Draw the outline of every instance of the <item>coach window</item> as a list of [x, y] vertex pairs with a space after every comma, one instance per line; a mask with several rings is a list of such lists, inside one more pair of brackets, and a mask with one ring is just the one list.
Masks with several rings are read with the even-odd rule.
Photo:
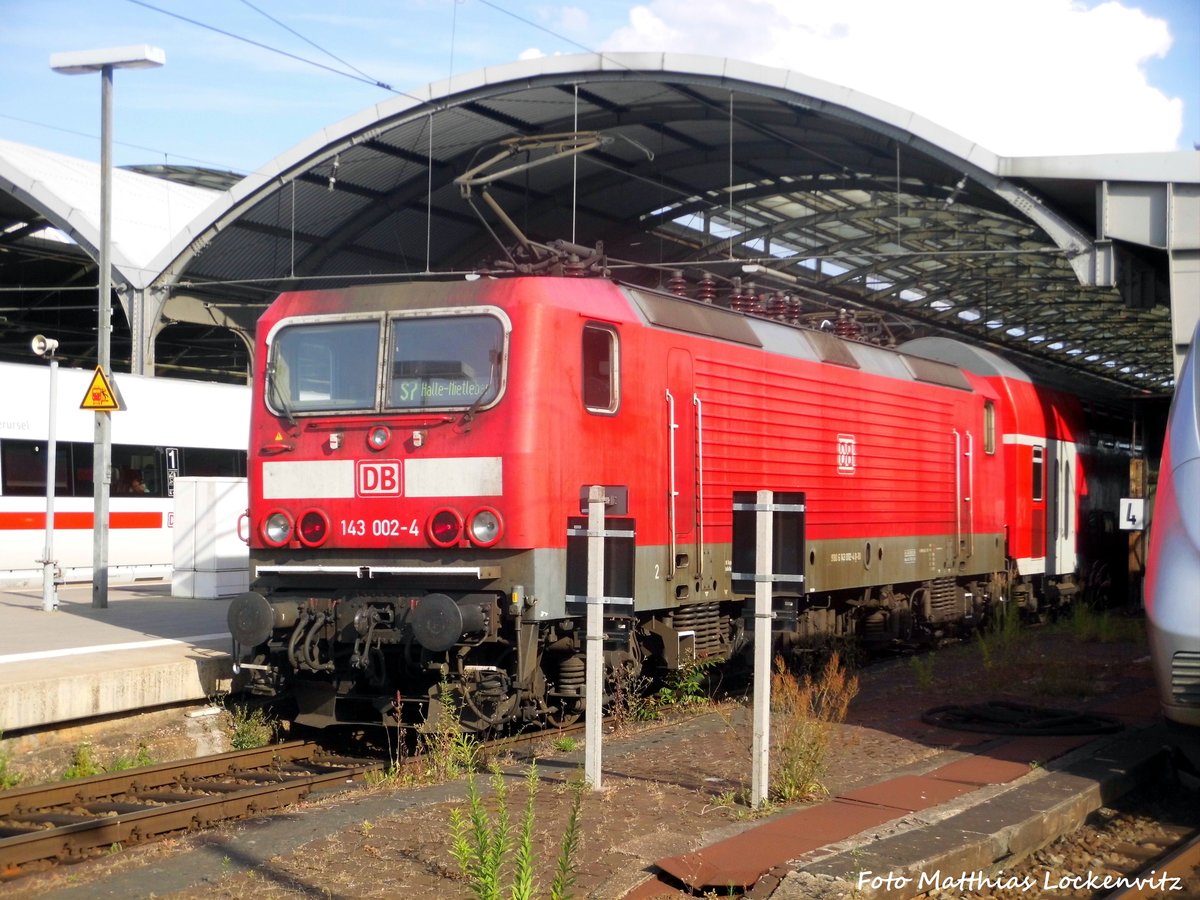
[[616, 331], [612, 327], [593, 323], [584, 325], [582, 336], [582, 395], [585, 408], [592, 413], [615, 413], [619, 403], [619, 346]]
[[[47, 446], [45, 442], [18, 440], [7, 440], [0, 443], [0, 494], [10, 496], [44, 496], [46, 492], [46, 458]], [[70, 444], [58, 443], [56, 447], [55, 496], [71, 496], [71, 475]]]
[[111, 452], [112, 469], [111, 484], [111, 492], [113, 496], [162, 496], [161, 484], [157, 476], [157, 454], [154, 448], [141, 446], [113, 445]]
[[994, 455], [996, 448], [996, 425], [995, 406], [992, 400], [986, 400], [984, 404], [984, 450], [987, 455]]
[[1044, 498], [1043, 486], [1044, 478], [1044, 448], [1041, 446], [1034, 446], [1032, 452], [1032, 500], [1041, 502]]

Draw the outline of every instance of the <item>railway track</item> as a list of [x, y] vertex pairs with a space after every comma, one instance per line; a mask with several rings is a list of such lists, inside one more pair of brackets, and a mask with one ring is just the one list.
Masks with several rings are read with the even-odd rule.
[[311, 741], [294, 741], [251, 750], [239, 751], [0, 793], [0, 879], [22, 875], [33, 865], [49, 861], [76, 861], [102, 848], [125, 846], [273, 810], [301, 800], [313, 791], [384, 768], [384, 762], [334, 755]]
[[[33, 868], [81, 860], [98, 851], [145, 842], [270, 812], [306, 798], [311, 792], [389, 768], [388, 760], [350, 757], [333, 752], [312, 741], [293, 741], [274, 745], [0, 792], [0, 882], [23, 875]], [[536, 731], [481, 742], [477, 747], [486, 753], [518, 752], [546, 738], [546, 732]], [[583, 734], [583, 722], [553, 731], [556, 736]], [[421, 754], [403, 759], [402, 767], [416, 765]]]
[[1178, 896], [1196, 896], [1195, 892], [1200, 886], [1200, 833], [1192, 833], [1162, 855], [1154, 857], [1140, 871], [1123, 877], [1121, 886], [1111, 893], [1104, 895], [1103, 900], [1156, 900], [1161, 897]]

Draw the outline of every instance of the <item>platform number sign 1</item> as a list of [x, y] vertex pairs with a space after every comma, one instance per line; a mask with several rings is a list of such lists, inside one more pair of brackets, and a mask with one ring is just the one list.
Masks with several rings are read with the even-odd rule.
[[165, 448], [166, 474], [166, 481], [167, 497], [174, 497], [175, 481], [179, 473], [179, 452], [178, 448]]
[[837, 472], [844, 474], [854, 474], [856, 467], [856, 440], [854, 435], [844, 434], [837, 434]]

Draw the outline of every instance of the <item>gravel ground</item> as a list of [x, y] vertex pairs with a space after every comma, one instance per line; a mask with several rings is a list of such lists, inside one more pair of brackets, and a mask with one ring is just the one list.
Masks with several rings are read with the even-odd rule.
[[[252, 826], [229, 826], [203, 835], [86, 863], [5, 885], [2, 892], [21, 897], [175, 896], [186, 897], [406, 896], [468, 897], [446, 843], [449, 810], [463, 805], [461, 786], [449, 785], [423, 794], [381, 788], [356, 797], [312, 802]], [[834, 792], [877, 780], [903, 767], [917, 765], [946, 750], [946, 733], [920, 723], [920, 712], [936, 705], [1013, 697], [1048, 706], [1079, 707], [1145, 688], [1150, 677], [1141, 637], [1102, 642], [1081, 640], [1062, 629], [1042, 629], [984, 655], [980, 646], [962, 645], [921, 660], [899, 659], [861, 671], [861, 688], [830, 747], [826, 783]], [[646, 877], [652, 862], [753, 826], [752, 817], [731, 798], [747, 785], [749, 742], [742, 713], [727, 711], [653, 739], [613, 742], [605, 754], [606, 790], [585, 803], [578, 897], [618, 898]], [[1095, 837], [1079, 839], [1078, 851], [1050, 846], [1004, 873], [1032, 872], [1038, 887], [1009, 893], [946, 889], [930, 897], [1092, 897], [1096, 892], [1042, 891], [1045, 872], [1076, 876], [1116, 863], [1114, 853], [1128, 851], [1136, 862], [1190, 821], [1195, 828], [1200, 801], [1171, 790], [1141, 810], [1123, 801], [1095, 817]], [[539, 837], [555, 845], [570, 796], [559, 788], [575, 766], [565, 760], [556, 767], [548, 761], [537, 809]], [[141, 735], [131, 728], [123, 736], [126, 748], [164, 729], [157, 721]], [[522, 791], [512, 796], [514, 820], [519, 817]], [[1104, 838], [1103, 824], [1115, 824], [1114, 838]]]

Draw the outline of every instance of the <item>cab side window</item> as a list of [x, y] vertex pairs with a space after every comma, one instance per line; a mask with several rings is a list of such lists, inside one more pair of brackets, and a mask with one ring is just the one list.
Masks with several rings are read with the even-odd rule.
[[994, 455], [996, 451], [996, 417], [995, 404], [990, 400], [986, 400], [984, 404], [984, 450], [987, 455]]
[[619, 403], [619, 343], [616, 331], [610, 326], [593, 323], [584, 324], [582, 335], [582, 383], [581, 394], [585, 408], [590, 412], [602, 414], [616, 413]]

